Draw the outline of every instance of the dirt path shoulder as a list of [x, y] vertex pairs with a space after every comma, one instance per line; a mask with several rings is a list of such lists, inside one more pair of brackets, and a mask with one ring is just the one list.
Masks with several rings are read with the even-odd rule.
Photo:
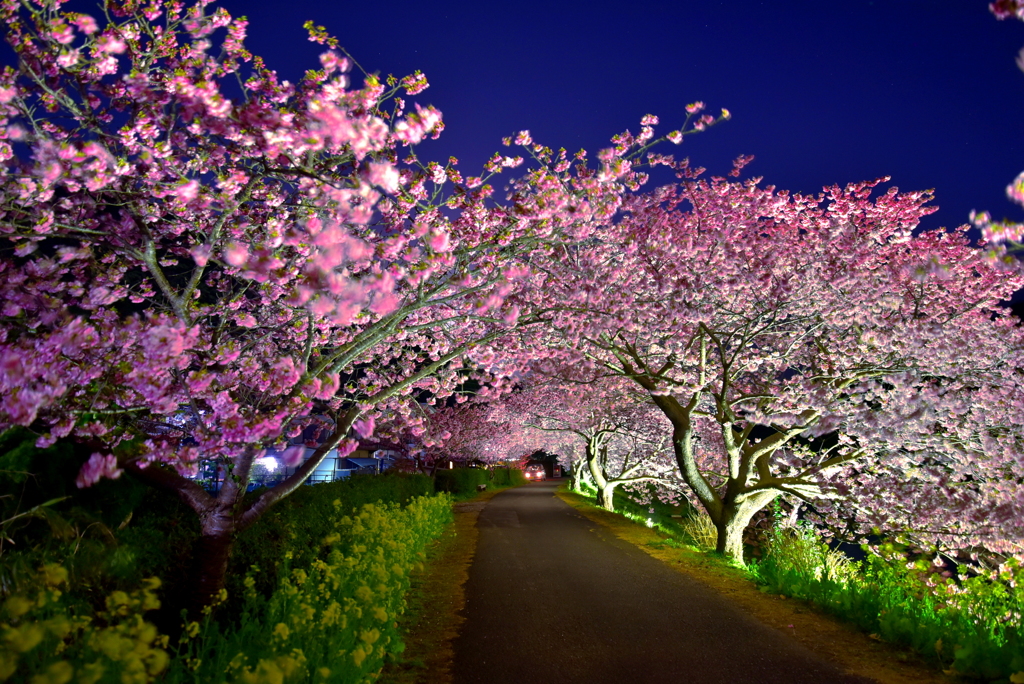
[[406, 611], [399, 619], [405, 637], [406, 649], [399, 659], [387, 664], [377, 681], [384, 684], [451, 684], [454, 653], [452, 645], [464, 620], [461, 612], [465, 605], [464, 587], [475, 551], [478, 537], [477, 520], [480, 512], [498, 491], [490, 491], [470, 501], [455, 503], [454, 508], [454, 522], [427, 551], [423, 567], [413, 573]]

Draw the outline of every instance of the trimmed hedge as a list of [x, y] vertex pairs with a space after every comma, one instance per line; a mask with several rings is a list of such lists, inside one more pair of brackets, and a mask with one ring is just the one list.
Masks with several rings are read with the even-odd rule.
[[478, 489], [478, 485], [489, 485], [489, 470], [477, 468], [456, 468], [451, 469], [438, 470], [435, 474], [434, 483], [436, 492], [446, 492], [457, 496], [472, 493]]
[[491, 470], [491, 480], [493, 485], [498, 487], [509, 486], [515, 486], [523, 484], [527, 482], [522, 470], [518, 468], [495, 468]]

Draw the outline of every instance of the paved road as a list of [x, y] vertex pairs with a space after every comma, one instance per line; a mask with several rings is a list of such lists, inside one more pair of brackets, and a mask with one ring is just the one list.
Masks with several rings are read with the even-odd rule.
[[519, 684], [641, 684], [654, 683], [721, 684], [858, 684], [872, 681], [845, 675], [795, 642], [750, 617], [717, 594], [606, 532], [553, 495], [559, 481], [530, 484], [496, 495], [480, 513], [478, 547], [466, 587], [466, 621], [455, 645], [454, 683]]

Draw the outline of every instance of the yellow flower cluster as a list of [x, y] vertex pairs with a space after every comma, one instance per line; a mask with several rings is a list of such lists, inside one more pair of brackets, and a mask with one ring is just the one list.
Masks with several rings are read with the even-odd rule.
[[154, 591], [161, 585], [157, 577], [146, 580], [142, 588], [133, 592], [115, 591], [106, 600], [106, 611], [91, 614], [83, 609], [79, 614], [63, 600], [62, 587], [66, 585], [68, 576], [65, 568], [49, 563], [40, 569], [32, 590], [9, 596], [0, 608], [0, 680], [30, 681], [34, 684], [63, 684], [70, 681], [92, 684], [111, 675], [124, 684], [141, 684], [152, 682], [167, 666], [169, 659], [166, 649], [167, 639], [158, 635], [157, 628], [143, 619], [143, 613], [160, 607]]
[[[395, 618], [402, 613], [411, 570], [422, 560], [425, 545], [440, 534], [451, 518], [450, 497], [420, 497], [404, 508], [381, 504], [367, 505], [351, 516], [343, 516], [337, 503], [337, 522], [324, 541], [329, 552], [306, 568], [293, 568], [282, 580], [273, 595], [266, 601], [256, 595], [252, 575], [244, 582], [247, 609], [237, 633], [222, 638], [231, 641], [217, 648], [207, 645], [207, 657], [195, 675], [229, 683], [260, 684], [282, 684], [301, 681], [360, 682], [372, 680], [380, 669], [387, 651], [401, 650]], [[217, 665], [209, 657], [218, 650]]]

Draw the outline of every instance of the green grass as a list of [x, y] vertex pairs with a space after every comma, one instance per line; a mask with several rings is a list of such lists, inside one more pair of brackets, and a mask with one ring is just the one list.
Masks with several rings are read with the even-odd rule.
[[944, 577], [940, 569], [924, 558], [910, 563], [904, 550], [891, 544], [883, 547], [880, 554], [870, 553], [864, 561], [855, 562], [839, 557], [809, 527], [792, 531], [774, 531], [763, 560], [751, 566], [751, 576], [768, 591], [804, 599], [887, 642], [909, 647], [948, 673], [1001, 682], [1024, 683], [1024, 569], [1012, 562], [994, 575]]
[[[698, 513], [686, 503], [681, 506], [667, 504], [652, 496], [651, 503], [645, 505], [636, 502], [627, 490], [618, 487], [613, 500], [615, 512], [636, 522], [661, 531], [670, 537], [691, 544], [698, 545], [698, 541], [688, 532], [688, 520]], [[597, 491], [584, 482], [582, 491], [576, 493], [594, 499]]]

